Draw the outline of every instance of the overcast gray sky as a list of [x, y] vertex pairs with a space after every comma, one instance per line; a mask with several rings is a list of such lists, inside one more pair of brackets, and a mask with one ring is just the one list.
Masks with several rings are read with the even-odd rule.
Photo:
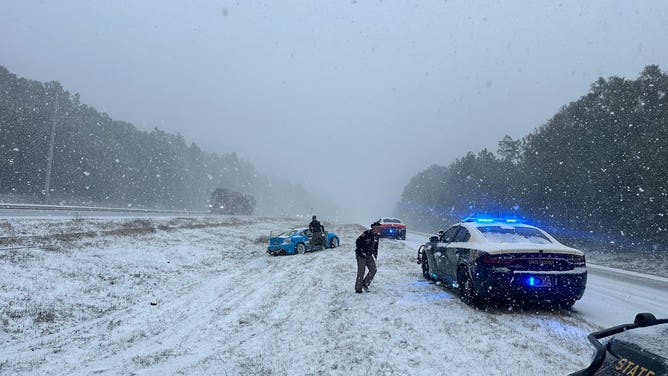
[[618, 76], [635, 79], [646, 64], [658, 64], [664, 71], [668, 69], [668, 1], [565, 0], [561, 1], [382, 1], [378, 0], [318, 1], [112, 1], [66, 0], [60, 1], [0, 0], [0, 64], [19, 76], [42, 81], [56, 80], [86, 103], [118, 120], [129, 121], [145, 131], [156, 127], [185, 137], [210, 152], [236, 152], [262, 172], [290, 180], [355, 210], [359, 218], [391, 214], [409, 178], [432, 164], [446, 165], [470, 151], [493, 150], [506, 133], [519, 139], [547, 121], [559, 108], [587, 93], [590, 84], [599, 77]]

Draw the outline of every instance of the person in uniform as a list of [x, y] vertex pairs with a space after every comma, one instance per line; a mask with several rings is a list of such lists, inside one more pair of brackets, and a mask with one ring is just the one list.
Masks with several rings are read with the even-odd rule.
[[325, 232], [324, 227], [317, 219], [315, 215], [313, 215], [312, 220], [309, 225], [309, 229], [311, 232], [311, 246], [313, 250], [321, 250], [325, 248]]
[[357, 273], [355, 285], [355, 293], [362, 293], [363, 290], [368, 291], [370, 285], [376, 273], [376, 263], [381, 225], [377, 221], [372, 223], [369, 230], [365, 230], [357, 239], [355, 252], [357, 264]]

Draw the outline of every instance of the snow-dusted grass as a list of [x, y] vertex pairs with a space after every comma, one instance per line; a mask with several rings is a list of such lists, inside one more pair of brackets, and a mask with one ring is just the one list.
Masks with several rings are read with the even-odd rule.
[[647, 249], [641, 250], [621, 251], [618, 249], [612, 249], [590, 248], [586, 250], [588, 262], [600, 265], [616, 268], [668, 278], [668, 251], [664, 250], [655, 250]]
[[[357, 225], [324, 224], [341, 237], [341, 247], [302, 255], [275, 257], [265, 254], [267, 234], [303, 224], [285, 219], [242, 217], [204, 217], [200, 218], [129, 219], [7, 219], [16, 235], [39, 235], [43, 237], [6, 246], [33, 246], [0, 251], [0, 374], [97, 374], [364, 375], [446, 374], [451, 375], [562, 375], [587, 366], [591, 351], [585, 335], [598, 327], [584, 321], [575, 311], [494, 307], [478, 310], [463, 304], [452, 290], [424, 281], [415, 260], [415, 249], [406, 242], [382, 239], [377, 274], [370, 293], [354, 294], [355, 263], [352, 250], [355, 239], [364, 228]], [[82, 237], [58, 237], [53, 234], [90, 233]]]
[[592, 236], [592, 238], [581, 237], [577, 238], [569, 238], [559, 239], [564, 243], [584, 251], [586, 254], [587, 262], [594, 264], [663, 277], [668, 279], [668, 244], [661, 244], [657, 242], [651, 242], [627, 241], [617, 244], [613, 242], [605, 242]]

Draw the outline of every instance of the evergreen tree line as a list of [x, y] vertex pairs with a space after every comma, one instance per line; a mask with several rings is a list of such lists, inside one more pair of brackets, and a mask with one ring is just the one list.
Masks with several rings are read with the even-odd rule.
[[597, 237], [601, 240], [621, 243], [649, 241], [665, 245], [668, 238], [668, 78], [656, 65], [648, 65], [635, 81], [616, 77], [600, 78], [592, 85], [589, 93], [564, 107], [546, 123], [524, 138], [515, 140], [506, 135], [500, 143], [497, 155], [484, 149], [477, 154], [471, 152], [447, 166], [434, 165], [412, 177], [404, 189], [396, 212], [415, 227], [431, 233], [465, 217], [480, 214], [499, 216], [513, 215], [568, 236], [579, 237]]
[[[258, 207], [274, 207], [268, 203], [277, 200], [283, 204], [273, 211], [279, 214], [307, 211], [309, 203], [304, 190], [286, 183], [259, 176], [252, 165], [232, 153], [219, 154], [204, 152], [194, 143], [188, 145], [182, 136], [167, 133], [156, 128], [151, 131], [140, 131], [132, 124], [111, 119], [108, 115], [80, 102], [79, 95], [68, 93], [56, 80], [44, 83], [19, 77], [0, 66], [0, 194], [10, 195], [30, 201], [57, 203], [102, 205], [126, 205], [140, 207], [204, 210], [210, 194], [216, 187], [224, 187], [257, 196]], [[49, 149], [53, 144], [51, 171], [48, 175]]]

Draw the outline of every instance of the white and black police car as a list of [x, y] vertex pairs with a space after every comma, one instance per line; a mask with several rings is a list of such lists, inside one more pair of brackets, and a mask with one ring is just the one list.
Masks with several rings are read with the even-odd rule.
[[455, 224], [438, 236], [432, 236], [429, 242], [421, 246], [418, 251], [417, 260], [426, 279], [442, 281], [454, 288], [458, 288], [462, 300], [468, 304], [474, 305], [483, 301], [503, 301], [514, 304], [545, 302], [567, 308], [571, 306], [583, 296], [587, 279], [587, 271], [584, 252], [564, 245], [546, 232], [536, 227], [521, 223], [515, 219], [473, 218]]

